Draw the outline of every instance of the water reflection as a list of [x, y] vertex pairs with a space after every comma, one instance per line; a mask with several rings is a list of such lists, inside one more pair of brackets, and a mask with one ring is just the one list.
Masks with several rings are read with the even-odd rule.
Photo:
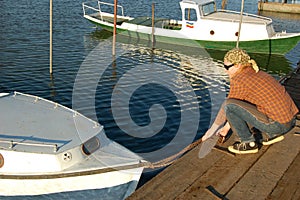
[[300, 20], [300, 13], [296, 14], [298, 13], [282, 13], [278, 12], [264, 11], [260, 11], [260, 15], [272, 18], [273, 19], [277, 19], [290, 20], [288, 21], [293, 20]]
[[[268, 72], [269, 73], [277, 76], [281, 76], [289, 73], [292, 69], [291, 64], [288, 59], [286, 59], [284, 55], [272, 54], [261, 54], [249, 53], [250, 57], [255, 60], [260, 68], [261, 69]], [[208, 50], [208, 51], [212, 57], [218, 60], [223, 60], [223, 58], [226, 52], [224, 51], [212, 50]]]
[[[248, 53], [257, 63], [261, 69], [275, 75], [280, 76], [287, 74], [292, 70], [291, 63], [284, 55], [270, 54], [264, 54]], [[199, 56], [209, 58], [213, 58], [217, 62], [222, 62], [224, 56], [227, 51], [213, 50], [208, 50], [198, 47], [200, 46], [194, 47], [186, 47], [182, 46], [163, 43], [156, 43], [155, 48], [153, 52], [160, 50], [160, 49], [165, 50], [170, 50], [171, 52], [178, 53], [189, 56]], [[149, 45], [149, 41], [140, 40], [135, 38], [129, 38], [121, 35], [117, 35], [117, 41], [126, 44], [130, 44], [136, 47], [146, 47], [151, 48], [153, 44]], [[105, 39], [109, 39], [112, 35], [111, 33], [103, 29], [99, 29], [101, 30], [96, 30], [91, 33], [92, 38], [101, 40]]]
[[114, 55], [112, 58], [112, 79], [114, 82], [117, 78], [117, 65], [116, 58]]
[[[102, 41], [103, 37], [100, 34], [99, 47], [94, 56], [90, 54], [87, 59], [80, 69], [88, 69], [93, 65], [101, 71], [101, 74], [92, 69], [87, 71], [84, 80], [89, 85], [93, 84], [87, 80], [93, 80], [87, 77], [91, 71], [98, 76], [97, 90], [95, 97], [95, 106], [97, 118], [100, 123], [104, 125], [106, 132], [109, 137], [136, 152], [142, 153], [146, 153], [159, 150], [166, 145], [171, 145], [174, 150], [178, 150], [178, 145], [186, 145], [191, 142], [183, 143], [188, 139], [195, 139], [200, 138], [210, 124], [214, 114], [224, 99], [226, 94], [227, 78], [223, 68], [220, 64], [213, 59], [205, 56], [197, 55], [192, 56], [169, 50], [163, 49], [157, 49], [129, 44], [117, 43], [118, 52], [115, 60], [109, 62], [105, 65], [101, 64], [105, 59], [109, 58], [110, 50], [109, 40]], [[179, 125], [184, 121], [191, 122], [198, 126], [198, 130], [191, 130], [191, 126], [186, 126], [180, 131]], [[164, 120], [162, 114], [156, 115], [153, 111], [154, 107], [160, 109], [154, 105], [161, 105], [166, 112], [166, 117]], [[87, 116], [91, 114], [89, 109], [92, 105], [86, 105], [82, 104], [86, 99], [79, 101], [80, 105], [78, 108], [83, 112], [88, 111]], [[187, 115], [187, 119], [183, 120], [182, 117], [185, 112], [200, 112], [201, 117], [195, 117], [191, 114]], [[131, 134], [137, 131], [139, 136], [155, 133], [153, 137], [143, 138], [132, 137]], [[177, 136], [177, 131], [184, 133], [185, 136], [178, 142], [170, 142]], [[88, 96], [87, 91], [89, 90], [87, 86], [80, 86], [86, 90], [81, 90], [79, 96]], [[165, 124], [161, 129], [159, 124], [152, 126], [155, 121], [162, 122], [166, 119]], [[100, 32], [93, 32], [92, 39], [95, 39]], [[118, 114], [114, 116], [114, 105], [116, 105]], [[118, 94], [117, 100], [113, 101], [113, 94]], [[194, 99], [189, 94], [190, 91], [196, 95]], [[130, 128], [131, 120], [136, 124]], [[191, 87], [191, 90], [187, 90], [187, 86]], [[197, 134], [193, 137], [189, 134]], [[130, 113], [129, 116], [122, 114]], [[84, 39], [89, 43], [88, 38]], [[180, 150], [186, 146], [181, 146]], [[129, 88], [137, 88], [132, 90]], [[142, 129], [146, 127], [144, 131]]]
[[50, 96], [53, 100], [54, 98], [57, 94], [55, 86], [54, 75], [52, 74], [50, 74], [50, 80], [49, 84]]

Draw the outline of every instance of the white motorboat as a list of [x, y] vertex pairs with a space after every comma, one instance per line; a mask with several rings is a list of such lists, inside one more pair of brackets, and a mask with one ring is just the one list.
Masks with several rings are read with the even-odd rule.
[[[243, 13], [241, 20], [241, 13], [229, 10], [218, 10], [216, 4], [215, 0], [183, 0], [180, 2], [181, 12], [181, 16], [178, 17], [179, 19], [152, 18], [152, 16], [131, 17], [126, 15], [122, 5], [117, 5], [118, 9], [116, 24], [117, 33], [132, 38], [137, 38], [141, 40], [149, 40], [154, 43], [158, 42], [175, 44], [187, 46], [197, 46], [206, 49], [222, 50], [226, 51], [235, 47], [239, 38], [239, 47], [249, 52], [254, 53], [279, 54], [283, 55], [296, 46], [300, 39], [300, 32], [288, 33], [284, 30], [277, 32], [274, 29], [272, 19], [257, 15], [247, 13]], [[112, 31], [114, 27], [114, 15], [113, 11], [114, 4], [101, 1], [91, 1], [83, 3], [83, 8], [84, 18], [106, 30]], [[241, 29], [239, 30], [240, 21], [241, 23]]]
[[73, 110], [54, 102], [35, 96], [15, 92], [13, 93], [0, 93], [0, 186], [0, 196], [37, 195], [79, 191], [99, 190], [127, 184], [125, 193], [122, 199], [130, 195], [135, 189], [139, 180], [146, 162], [139, 156], [122, 146], [106, 137], [103, 126], [92, 120]]

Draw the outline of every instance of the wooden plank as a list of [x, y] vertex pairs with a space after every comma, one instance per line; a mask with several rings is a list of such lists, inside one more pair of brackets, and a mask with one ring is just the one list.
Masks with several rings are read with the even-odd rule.
[[186, 154], [169, 167], [153, 178], [131, 195], [127, 200], [144, 199], [164, 199], [168, 200], [170, 199], [174, 199], [187, 189], [191, 183], [195, 182], [200, 177], [210, 168], [214, 165], [216, 161], [224, 157], [226, 155], [213, 150], [209, 155], [202, 159], [199, 159], [198, 156], [199, 146], [198, 146]]
[[[227, 199], [243, 199], [247, 196], [247, 199], [265, 199], [273, 190], [291, 163], [299, 152], [299, 144], [300, 138], [292, 133], [300, 131], [298, 126], [290, 132], [282, 142], [269, 146], [262, 147], [257, 154], [242, 155], [233, 156], [226, 153], [222, 153], [217, 150], [213, 150], [209, 155], [202, 159], [197, 158], [199, 146], [186, 154], [172, 165], [159, 174], [140, 188], [128, 198], [129, 200], [136, 199]], [[298, 196], [299, 190], [296, 190], [294, 196]], [[227, 145], [232, 144], [233, 140], [229, 140]]]
[[220, 159], [202, 176], [196, 181], [185, 191], [176, 199], [210, 199], [221, 198], [221, 199], [225, 198], [226, 194], [235, 184], [242, 177], [263, 154], [266, 151], [267, 147], [263, 147], [257, 154], [241, 155], [237, 155], [234, 157], [228, 154], [221, 159]]
[[298, 155], [282, 178], [278, 183], [275, 188], [273, 192], [269, 195], [267, 199], [282, 199], [286, 200], [293, 199], [300, 199], [300, 175], [299, 171], [300, 167], [300, 153], [298, 153]]
[[272, 192], [276, 185], [295, 158], [298, 154], [300, 149], [299, 142], [300, 142], [300, 138], [290, 133], [285, 135], [285, 139], [281, 142], [275, 144], [269, 147], [268, 149], [243, 178], [231, 189], [226, 197], [230, 199], [244, 199], [246, 196], [248, 200], [253, 199], [257, 200], [260, 199], [264, 199]]

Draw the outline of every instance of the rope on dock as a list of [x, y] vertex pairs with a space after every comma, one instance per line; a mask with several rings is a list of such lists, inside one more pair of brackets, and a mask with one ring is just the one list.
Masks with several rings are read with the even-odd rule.
[[145, 165], [145, 168], [153, 168], [151, 169], [163, 167], [167, 166], [171, 164], [175, 161], [176, 161], [178, 157], [179, 157], [185, 153], [189, 151], [198, 145], [202, 142], [202, 139], [200, 139], [192, 143], [176, 154], [173, 155], [164, 159], [153, 163], [149, 162], [148, 165]]

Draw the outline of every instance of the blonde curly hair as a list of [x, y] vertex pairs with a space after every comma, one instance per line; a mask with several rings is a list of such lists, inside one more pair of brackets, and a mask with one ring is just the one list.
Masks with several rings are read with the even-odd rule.
[[234, 48], [226, 53], [224, 57], [224, 62], [225, 60], [233, 64], [237, 64], [248, 65], [252, 66], [252, 67], [257, 73], [259, 70], [259, 69], [255, 61], [252, 59], [250, 57], [245, 51], [239, 48]]

